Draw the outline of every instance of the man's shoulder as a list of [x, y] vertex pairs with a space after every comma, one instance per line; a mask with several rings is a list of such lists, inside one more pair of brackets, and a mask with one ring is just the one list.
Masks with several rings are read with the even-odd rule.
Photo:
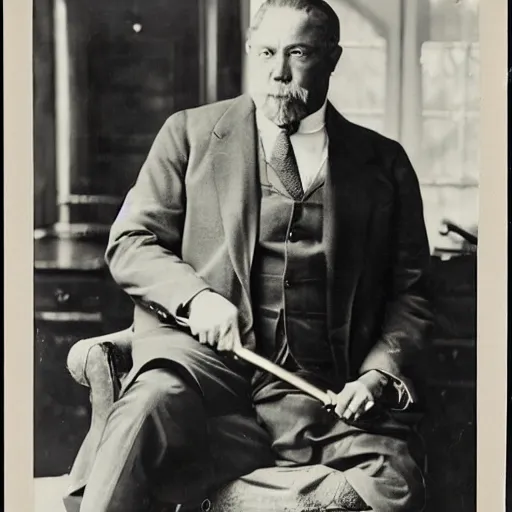
[[235, 103], [240, 100], [241, 97], [237, 97], [203, 105], [185, 110], [183, 111], [186, 115], [192, 119], [217, 120]]
[[244, 97], [240, 96], [235, 98], [215, 102], [179, 111], [170, 116], [167, 120], [168, 124], [180, 123], [183, 124], [187, 132], [200, 132], [206, 130], [212, 130], [222, 116], [235, 104]]
[[401, 147], [399, 142], [373, 129], [353, 122], [345, 118], [344, 119], [347, 125], [347, 129], [351, 132], [351, 136], [356, 140], [369, 144], [378, 150], [387, 152], [388, 151], [396, 152]]

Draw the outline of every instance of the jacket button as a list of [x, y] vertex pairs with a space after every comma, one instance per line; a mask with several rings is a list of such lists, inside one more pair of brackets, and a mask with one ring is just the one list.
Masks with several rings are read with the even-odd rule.
[[290, 288], [291, 286], [291, 282], [289, 280], [285, 280], [284, 283], [284, 287], [286, 288]]
[[295, 234], [291, 229], [288, 236], [289, 241], [294, 242], [295, 240]]
[[209, 499], [205, 499], [201, 504], [201, 511], [204, 512], [210, 512], [212, 508], [212, 504], [210, 500]]

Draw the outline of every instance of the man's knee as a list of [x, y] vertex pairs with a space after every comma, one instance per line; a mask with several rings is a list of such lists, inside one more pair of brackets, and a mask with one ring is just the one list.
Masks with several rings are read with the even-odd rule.
[[173, 369], [155, 368], [144, 371], [137, 377], [135, 381], [120, 399], [117, 405], [119, 409], [129, 409], [135, 417], [147, 416], [157, 409], [162, 409], [173, 408], [178, 411], [183, 408], [183, 404], [188, 403], [190, 408], [199, 397], [198, 392], [192, 384], [188, 382]]

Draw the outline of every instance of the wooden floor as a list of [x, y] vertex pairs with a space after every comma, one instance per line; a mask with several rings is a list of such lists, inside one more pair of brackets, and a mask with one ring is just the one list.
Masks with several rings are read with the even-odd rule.
[[67, 475], [59, 477], [41, 478], [35, 478], [35, 512], [66, 512], [62, 501], [62, 497], [65, 492], [67, 485]]

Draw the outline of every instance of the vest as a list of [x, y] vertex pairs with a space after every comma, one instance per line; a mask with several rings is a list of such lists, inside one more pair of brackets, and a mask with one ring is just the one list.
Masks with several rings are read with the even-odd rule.
[[257, 350], [261, 354], [290, 369], [301, 369], [330, 374], [334, 369], [332, 354], [328, 340], [327, 320], [326, 263], [322, 234], [323, 226], [323, 183], [309, 191], [301, 202], [294, 201], [284, 188], [274, 170], [267, 165], [260, 144], [260, 172], [261, 198], [259, 232], [252, 268], [251, 283]]

